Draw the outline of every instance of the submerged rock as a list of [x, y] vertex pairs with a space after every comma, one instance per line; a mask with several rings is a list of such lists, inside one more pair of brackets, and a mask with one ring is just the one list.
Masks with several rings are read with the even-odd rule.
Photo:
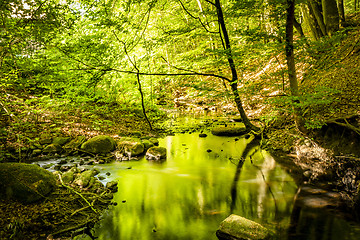
[[161, 147], [156, 146], [149, 148], [146, 153], [145, 157], [147, 160], [158, 161], [164, 161], [166, 158], [166, 152], [167, 152], [166, 148], [162, 147]]
[[56, 179], [54, 175], [48, 171], [34, 164], [14, 163], [0, 163], [0, 199], [10, 199], [19, 201], [25, 203], [31, 203], [39, 200], [46, 196], [53, 191], [56, 187]]
[[116, 149], [116, 143], [110, 136], [104, 135], [100, 135], [90, 139], [81, 145], [81, 149], [87, 152], [94, 153], [94, 154], [103, 153], [108, 153]]
[[107, 182], [106, 187], [108, 189], [113, 193], [117, 192], [118, 191], [118, 187], [117, 184], [119, 184], [115, 181], [109, 181], [111, 182]]
[[270, 238], [270, 233], [268, 229], [259, 224], [255, 222], [237, 215], [233, 214], [228, 217], [221, 223], [219, 228], [216, 233], [218, 239], [223, 240], [240, 240], [244, 239], [249, 240], [261, 240]]
[[249, 132], [248, 131], [245, 127], [216, 127], [211, 130], [211, 132], [212, 134], [218, 136], [240, 136], [245, 134]]

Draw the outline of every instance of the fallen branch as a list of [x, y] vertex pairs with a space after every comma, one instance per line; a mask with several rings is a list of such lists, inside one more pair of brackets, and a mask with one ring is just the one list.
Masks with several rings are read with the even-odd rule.
[[335, 156], [335, 158], [344, 159], [351, 160], [360, 161], [360, 158], [348, 156]]
[[344, 119], [345, 123], [342, 123], [335, 120], [331, 120], [326, 122], [328, 124], [330, 123], [339, 125], [340, 126], [347, 128], [355, 132], [359, 135], [360, 135], [360, 128], [356, 127], [348, 122], [346, 119]]
[[95, 219], [92, 219], [88, 220], [80, 224], [64, 229], [61, 230], [52, 234], [54, 236], [65, 233], [71, 231], [78, 229], [79, 229], [85, 226], [89, 223], [93, 222], [94, 220]]
[[60, 174], [58, 174], [60, 182], [61, 182], [62, 186], [63, 186], [71, 191], [76, 194], [80, 196], [90, 207], [97, 215], [97, 212], [85, 197], [80, 193], [76, 191], [72, 188], [69, 186], [65, 185]]

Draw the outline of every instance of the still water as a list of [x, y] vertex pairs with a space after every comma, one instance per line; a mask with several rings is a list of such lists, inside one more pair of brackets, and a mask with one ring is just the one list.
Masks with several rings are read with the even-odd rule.
[[167, 159], [165, 163], [157, 164], [143, 159], [139, 161], [117, 162], [101, 166], [101, 174], [111, 173], [106, 181], [117, 180], [119, 189], [113, 199], [119, 204], [113, 207], [104, 215], [96, 234], [101, 240], [132, 240], [136, 239], [145, 240], [199, 239], [213, 240], [217, 239], [215, 234], [220, 222], [232, 213], [237, 214], [260, 223], [269, 228], [274, 233], [274, 239], [358, 239], [360, 232], [357, 226], [325, 211], [316, 212], [297, 207], [296, 226], [292, 217], [293, 228], [291, 233], [288, 233], [291, 216], [294, 216], [293, 209], [294, 197], [298, 189], [290, 175], [277, 164], [271, 155], [255, 146], [249, 152], [241, 169], [238, 180], [234, 181], [237, 169], [237, 165], [244, 151], [249, 139], [230, 137], [220, 137], [209, 134], [206, 138], [200, 138], [198, 133], [185, 133], [160, 139], [160, 146], [167, 147]]

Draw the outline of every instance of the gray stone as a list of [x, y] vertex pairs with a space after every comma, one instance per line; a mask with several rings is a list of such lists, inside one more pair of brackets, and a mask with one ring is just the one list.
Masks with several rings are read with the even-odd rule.
[[216, 233], [217, 237], [221, 240], [235, 240], [239, 239], [254, 240], [262, 240], [267, 239], [271, 236], [269, 230], [258, 223], [234, 214], [233, 214], [228, 217], [221, 223], [219, 228]]
[[166, 148], [162, 147], [161, 147], [156, 146], [149, 148], [146, 153], [145, 157], [147, 160], [156, 161], [164, 161], [166, 159], [166, 155], [167, 151]]
[[16, 163], [0, 163], [0, 199], [5, 199], [16, 200], [25, 203], [31, 203], [39, 200], [51, 193], [56, 187], [56, 178], [53, 174], [46, 170], [34, 164]]
[[81, 149], [87, 152], [98, 154], [99, 153], [108, 153], [116, 149], [116, 143], [110, 136], [104, 135], [100, 135], [90, 139], [81, 145]]

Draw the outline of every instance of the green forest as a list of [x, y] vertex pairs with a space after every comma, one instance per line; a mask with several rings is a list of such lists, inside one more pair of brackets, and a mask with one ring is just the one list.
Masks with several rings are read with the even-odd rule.
[[[0, 182], [7, 182], [11, 173], [29, 179], [34, 174], [22, 175], [18, 172], [21, 167], [32, 169], [29, 163], [69, 156], [78, 156], [95, 159], [93, 164], [105, 164], [145, 153], [148, 145], [158, 145], [158, 138], [179, 134], [200, 134], [201, 139], [214, 126], [225, 132], [217, 135], [247, 139], [250, 148], [256, 145], [274, 155], [277, 162], [289, 170], [299, 188], [304, 183], [329, 184], [329, 188], [341, 194], [345, 213], [356, 212], [358, 222], [360, 214], [360, 27], [359, 0], [95, 0], [1, 0], [0, 8]], [[42, 176], [26, 187], [40, 185], [42, 197], [58, 184], [62, 186], [59, 194], [67, 200], [54, 197], [50, 200], [31, 199], [32, 205], [21, 203], [13, 199], [6, 184], [0, 183], [0, 208], [3, 213], [0, 222], [0, 239], [70, 239], [70, 232], [95, 224], [102, 211], [109, 206], [118, 187], [97, 185], [92, 188], [67, 184], [65, 170], [83, 176], [80, 170], [59, 169], [58, 175], [36, 170]], [[47, 216], [43, 227], [36, 223], [33, 228], [27, 228], [43, 210], [53, 208], [60, 212], [59, 207], [63, 201], [74, 203], [66, 211], [72, 216], [71, 212], [87, 212], [76, 220], [82, 223], [71, 229], [72, 223], [60, 227], [61, 216], [54, 216], [56, 224]], [[174, 126], [167, 124], [169, 120], [195, 116], [207, 117], [206, 124], [194, 127], [184, 123]], [[100, 150], [84, 147], [85, 141], [94, 139], [105, 142]], [[152, 153], [151, 158], [162, 159], [164, 149], [158, 146], [160, 152]], [[15, 217], [21, 213], [36, 212], [35, 217]], [[231, 128], [235, 122], [241, 122], [241, 133]], [[253, 159], [248, 154], [249, 149], [245, 149], [242, 157]], [[74, 199], [85, 204], [76, 206]], [[236, 167], [242, 169], [241, 159]], [[41, 185], [48, 180], [49, 186]]]

